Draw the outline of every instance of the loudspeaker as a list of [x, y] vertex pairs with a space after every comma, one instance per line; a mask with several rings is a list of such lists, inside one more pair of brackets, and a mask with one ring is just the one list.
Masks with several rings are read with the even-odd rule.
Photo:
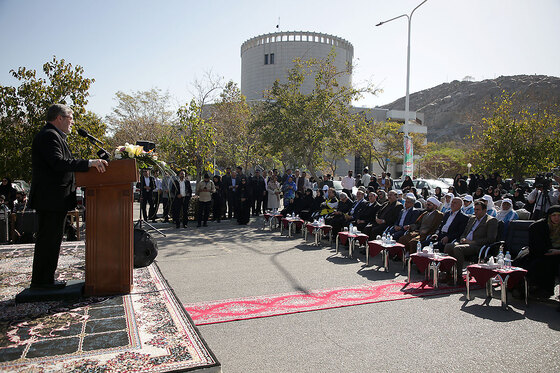
[[139, 141], [136, 141], [136, 145], [142, 146], [144, 151], [149, 152], [150, 150], [154, 150], [154, 152], [156, 148], [156, 144], [153, 142], [141, 140], [137, 140]]
[[134, 228], [134, 268], [139, 268], [149, 266], [154, 260], [158, 254], [158, 250], [157, 243], [149, 233], [143, 229], [139, 228]]

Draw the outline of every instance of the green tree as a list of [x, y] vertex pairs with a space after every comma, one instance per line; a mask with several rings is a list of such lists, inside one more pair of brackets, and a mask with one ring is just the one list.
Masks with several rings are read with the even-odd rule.
[[115, 147], [127, 143], [134, 143], [138, 140], [151, 141], [157, 144], [162, 136], [164, 136], [168, 126], [172, 124], [175, 120], [174, 113], [170, 108], [170, 98], [167, 92], [162, 93], [160, 89], [156, 88], [146, 91], [139, 91], [129, 94], [124, 93], [120, 91], [116, 93], [116, 99], [117, 103], [112, 112], [107, 118], [110, 130], [112, 134], [110, 141], [112, 146]]
[[[473, 162], [475, 171], [487, 173], [498, 172], [504, 177], [512, 177], [519, 179], [549, 170], [560, 162], [560, 148], [559, 144], [560, 130], [560, 119], [544, 110], [531, 113], [519, 103], [514, 106], [514, 95], [509, 94], [504, 91], [499, 102], [495, 102], [488, 109], [488, 114], [477, 127], [473, 127], [471, 136], [475, 143], [475, 158]], [[520, 107], [521, 109], [514, 111], [513, 107]]]
[[[86, 113], [85, 107], [87, 103], [88, 91], [95, 79], [83, 78], [84, 69], [80, 66], [74, 66], [63, 59], [58, 60], [54, 56], [52, 60], [46, 63], [41, 67], [45, 77], [39, 77], [36, 71], [22, 67], [10, 71], [11, 75], [21, 83], [18, 87], [0, 86], [0, 122], [2, 130], [0, 134], [0, 173], [8, 176], [30, 180], [31, 176], [31, 147], [33, 138], [45, 123], [46, 111], [51, 104], [58, 103], [69, 105], [74, 112], [74, 121], [97, 137], [103, 137], [105, 128], [101, 122], [92, 120], [94, 114]], [[93, 156], [95, 149], [89, 149], [85, 141], [76, 139], [71, 134], [70, 141], [74, 152], [83, 156]]]
[[246, 171], [249, 167], [253, 167], [265, 163], [266, 156], [262, 145], [259, 141], [259, 129], [251, 126], [253, 119], [252, 111], [238, 87], [234, 82], [230, 81], [226, 85], [220, 94], [219, 99], [213, 107], [213, 113], [212, 120], [216, 129], [216, 163], [222, 166], [227, 166], [242, 165]]
[[[355, 134], [354, 123], [361, 119], [359, 114], [350, 111], [352, 101], [358, 99], [363, 93], [376, 93], [370, 86], [358, 89], [338, 84], [341, 77], [350, 74], [351, 66], [339, 71], [334, 64], [335, 55], [334, 50], [324, 59], [294, 60], [294, 67], [289, 70], [286, 83], [275, 82], [270, 90], [266, 94], [267, 99], [263, 106], [261, 114], [252, 127], [262, 132], [261, 140], [267, 147], [268, 153], [289, 161], [293, 165], [301, 165], [313, 174], [323, 167], [328, 166], [329, 154], [349, 154]], [[301, 87], [306, 79], [314, 79], [314, 90], [308, 94], [301, 93]]]
[[[401, 129], [402, 123], [390, 121], [379, 122], [359, 121], [357, 127], [357, 139], [354, 143], [356, 152], [364, 159], [366, 165], [371, 166], [374, 161], [380, 166], [382, 170], [387, 171], [389, 161], [401, 163], [404, 156], [404, 136]], [[425, 150], [425, 135], [418, 133], [409, 133], [412, 138], [414, 155], [418, 156], [423, 154]]]
[[443, 144], [433, 143], [428, 143], [425, 155], [415, 163], [419, 166], [419, 174], [431, 178], [453, 177], [458, 173], [464, 174], [467, 170], [467, 165], [469, 162], [469, 152], [460, 144], [452, 142]]
[[161, 147], [168, 156], [169, 162], [177, 168], [185, 168], [188, 174], [197, 176], [197, 181], [205, 170], [213, 173], [213, 165], [212, 160], [216, 143], [215, 138], [215, 130], [209, 121], [203, 120], [202, 111], [202, 107], [198, 105], [195, 99], [192, 99], [188, 105], [181, 106], [177, 111], [178, 121], [170, 127], [164, 136], [160, 138]]

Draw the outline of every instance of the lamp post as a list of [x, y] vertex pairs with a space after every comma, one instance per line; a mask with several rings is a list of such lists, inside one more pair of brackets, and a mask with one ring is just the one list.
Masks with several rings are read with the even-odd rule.
[[[428, 0], [424, 0], [424, 1], [414, 8], [410, 14], [404, 14], [385, 21], [380, 22], [375, 26], [380, 26], [384, 24], [392, 21], [402, 17], [407, 17], [408, 21], [408, 34], [407, 57], [407, 69], [406, 84], [405, 107], [405, 114], [403, 130], [404, 134], [404, 140], [405, 160], [407, 151], [406, 145], [409, 134], [408, 133], [409, 115], [410, 117], [409, 108], [409, 91], [410, 69], [410, 45], [411, 25], [411, 21], [413, 14], [420, 6], [424, 4]], [[406, 168], [403, 164], [403, 177], [405, 176]]]
[[468, 174], [470, 178], [470, 170], [472, 166], [472, 164], [470, 163], [467, 164], [468, 170]]

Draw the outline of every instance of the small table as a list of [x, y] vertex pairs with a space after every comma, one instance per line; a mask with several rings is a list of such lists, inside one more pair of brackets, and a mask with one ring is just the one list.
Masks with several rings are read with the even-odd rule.
[[382, 252], [382, 258], [385, 271], [388, 271], [389, 265], [389, 255], [395, 255], [402, 254], [403, 268], [404, 270], [405, 266], [405, 261], [406, 249], [405, 245], [397, 242], [386, 244], [379, 240], [367, 241], [368, 247], [366, 253], [366, 265], [370, 266], [369, 265], [369, 258], [377, 255]]
[[270, 230], [274, 229], [273, 228], [273, 225], [276, 226], [279, 224], [281, 218], [283, 218], [283, 215], [279, 213], [264, 213], [263, 216], [264, 217], [263, 224], [263, 230], [265, 229], [268, 224]]
[[470, 294], [470, 289], [469, 284], [470, 276], [474, 277], [476, 282], [486, 284], [486, 293], [487, 297], [492, 297], [492, 279], [497, 278], [500, 284], [501, 292], [501, 299], [502, 307], [507, 308], [507, 289], [513, 288], [520, 280], [524, 279], [525, 300], [525, 304], [528, 305], [528, 286], [526, 276], [528, 270], [518, 267], [504, 268], [500, 268], [496, 265], [480, 264], [475, 264], [467, 266], [467, 275], [466, 279], [467, 283], [467, 299], [471, 301]]
[[315, 225], [311, 223], [307, 223], [309, 224], [306, 224], [305, 237], [306, 242], [308, 233], [314, 235], [315, 240], [314, 241], [315, 246], [319, 246], [321, 238], [322, 237], [328, 234], [329, 240], [329, 244], [332, 240], [332, 227], [333, 226], [324, 224], [320, 225]]
[[448, 270], [451, 269], [455, 286], [457, 282], [457, 259], [446, 254], [438, 253], [439, 254], [417, 253], [412, 253], [408, 261], [408, 277], [407, 282], [410, 282], [411, 274], [411, 263], [414, 262], [419, 270], [426, 272], [427, 270], [428, 278], [431, 271], [433, 275], [433, 287], [436, 288], [439, 286], [438, 281], [440, 269]]
[[298, 217], [286, 217], [288, 218], [283, 218], [281, 219], [282, 223], [281, 228], [281, 234], [282, 234], [285, 227], [288, 229], [288, 237], [292, 237], [292, 228], [295, 224], [296, 229], [298, 228], [302, 228], [304, 223], [304, 220], [303, 220]]
[[352, 233], [348, 231], [344, 231], [338, 233], [336, 240], [336, 253], [340, 252], [339, 251], [339, 241], [344, 245], [347, 241], [349, 244], [349, 257], [353, 257], [354, 248], [356, 241], [361, 245], [366, 245], [369, 236], [360, 232]]

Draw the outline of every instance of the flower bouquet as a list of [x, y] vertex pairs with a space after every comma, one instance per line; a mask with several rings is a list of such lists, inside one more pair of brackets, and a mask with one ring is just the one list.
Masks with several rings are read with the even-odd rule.
[[125, 143], [125, 145], [117, 147], [114, 152], [115, 159], [136, 159], [137, 166], [139, 169], [150, 168], [157, 169], [164, 175], [175, 175], [175, 172], [163, 161], [158, 160], [156, 153], [151, 150], [147, 152], [143, 150], [143, 146]]

